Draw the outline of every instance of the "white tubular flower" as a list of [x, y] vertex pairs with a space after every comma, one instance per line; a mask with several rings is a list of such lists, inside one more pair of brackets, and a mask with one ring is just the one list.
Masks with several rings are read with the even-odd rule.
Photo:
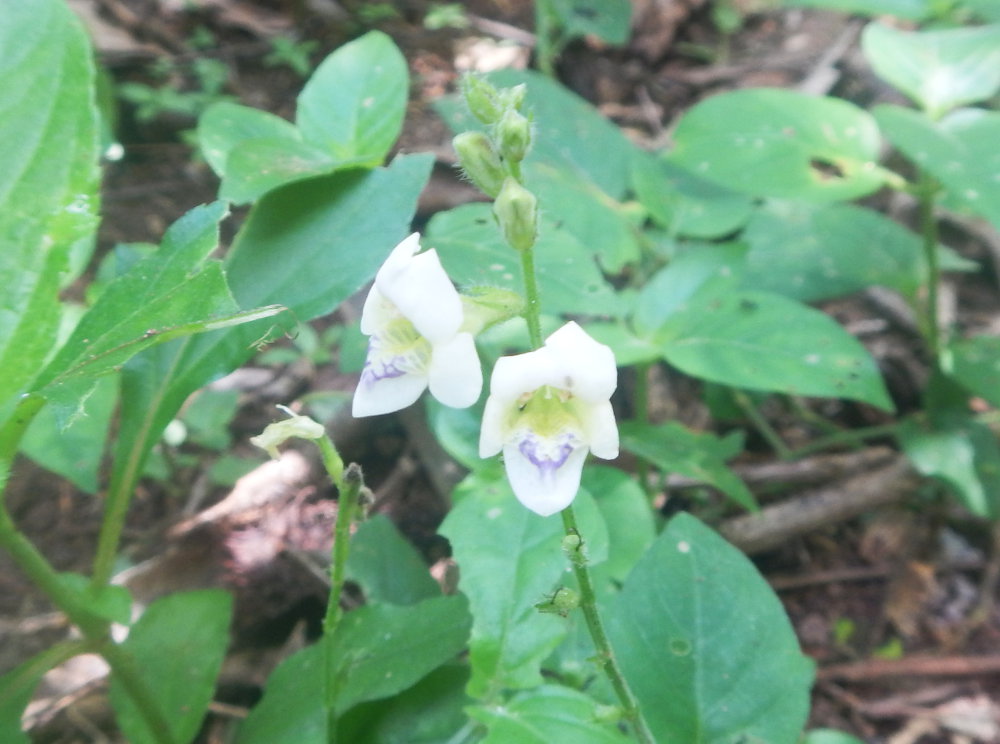
[[352, 413], [356, 417], [388, 413], [410, 406], [428, 386], [433, 396], [446, 405], [458, 408], [468, 407], [478, 399], [482, 386], [482, 374], [472, 334], [460, 331], [463, 324], [462, 303], [458, 293], [445, 272], [435, 251], [431, 250], [418, 254], [420, 233], [413, 233], [394, 249], [378, 272], [363, 309], [360, 325], [361, 331], [370, 337], [366, 362], [353, 400]]
[[619, 453], [619, 436], [610, 398], [617, 385], [616, 363], [611, 349], [595, 341], [574, 322], [569, 322], [547, 339], [542, 349], [499, 359], [492, 373], [490, 394], [484, 410], [480, 441], [480, 457], [489, 457], [503, 450], [506, 473], [517, 498], [527, 508], [543, 516], [554, 514], [570, 504], [578, 491], [584, 462], [588, 451], [603, 459], [614, 459]]

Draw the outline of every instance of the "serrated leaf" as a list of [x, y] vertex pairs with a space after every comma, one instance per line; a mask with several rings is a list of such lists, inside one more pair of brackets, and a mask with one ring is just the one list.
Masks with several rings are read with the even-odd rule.
[[877, 75], [906, 94], [935, 119], [955, 107], [989, 99], [1000, 90], [1000, 25], [908, 32], [894, 29], [879, 23], [867, 25], [861, 39], [863, 49]]
[[550, 744], [554, 742], [572, 742], [576, 744], [628, 744], [631, 740], [611, 726], [596, 722], [597, 702], [583, 693], [563, 686], [546, 685], [519, 696], [501, 706], [468, 708], [470, 716], [486, 725], [487, 733], [482, 744]]
[[671, 364], [690, 375], [736, 387], [800, 395], [854, 399], [891, 411], [892, 404], [877, 366], [863, 346], [831, 318], [817, 310], [777, 295], [706, 285], [664, 323], [658, 335], [664, 358]]
[[659, 744], [734, 744], [739, 741], [793, 742], [801, 731], [809, 709], [812, 663], [800, 652], [794, 632], [778, 598], [746, 557], [692, 516], [683, 513], [674, 517], [628, 578], [611, 611], [607, 627], [615, 652], [648, 724]]
[[94, 100], [94, 71], [88, 39], [75, 16], [62, 1], [44, 0], [32, 3], [11, 3], [0, 14], [0, 79], [5, 89], [0, 106], [0, 128], [5, 133], [0, 149], [0, 370], [0, 411], [35, 378], [56, 344], [62, 310], [58, 293], [71, 273], [71, 256], [76, 252], [75, 263], [85, 262], [97, 224], [98, 198], [98, 116]]
[[674, 133], [674, 146], [667, 158], [694, 174], [739, 192], [760, 197], [792, 198], [821, 202], [853, 199], [874, 192], [883, 185], [884, 177], [877, 163], [879, 152], [879, 132], [874, 120], [867, 112], [843, 100], [811, 96], [789, 90], [760, 88], [734, 91], [717, 95], [698, 104], [684, 115]]
[[407, 103], [409, 79], [406, 61], [390, 37], [380, 31], [372, 31], [339, 48], [319, 66], [298, 97], [296, 123], [306, 141], [323, 149], [339, 160], [356, 162], [374, 166], [381, 163], [399, 135]]
[[771, 291], [806, 303], [844, 295], [875, 285], [885, 286], [913, 298], [922, 283], [925, 272], [920, 238], [897, 223], [871, 210], [849, 204], [815, 206], [799, 202], [772, 202], [754, 212], [741, 238], [748, 244], [743, 284], [749, 288]]
[[559, 518], [541, 518], [518, 503], [504, 479], [489, 482], [478, 482], [473, 496], [458, 500], [439, 530], [451, 543], [454, 557], [460, 568], [459, 587], [468, 598], [473, 620], [470, 648], [471, 679], [467, 690], [472, 697], [488, 700], [506, 688], [517, 689], [541, 685], [540, 664], [566, 632], [558, 616], [539, 614], [534, 605], [544, 600], [561, 576], [567, 563], [560, 546], [564, 532]]
[[896, 106], [880, 105], [873, 110], [886, 135], [908, 158], [939, 180], [947, 190], [947, 196], [958, 206], [986, 218], [1000, 229], [1000, 181], [995, 177], [1000, 170], [1000, 148], [995, 147], [1000, 138], [1000, 113], [971, 109], [958, 110], [936, 123], [917, 112]]
[[378, 514], [359, 525], [351, 539], [351, 548], [345, 570], [346, 577], [361, 587], [369, 603], [385, 603], [399, 605], [411, 605], [428, 598], [440, 595], [441, 589], [429, 573], [429, 568], [417, 551], [399, 532], [385, 514]]
[[725, 460], [732, 458], [742, 450], [742, 440], [730, 438], [720, 439], [708, 433], [692, 432], [676, 422], [656, 426], [638, 422], [623, 422], [620, 426], [622, 447], [651, 462], [666, 473], [677, 473], [705, 483], [718, 489], [742, 506], [750, 510], [758, 509], [755, 498], [746, 486], [725, 464]]
[[[470, 204], [436, 214], [427, 226], [426, 242], [437, 250], [443, 265], [451, 278], [461, 286], [492, 286], [522, 293], [520, 256], [504, 242], [487, 204]], [[543, 312], [614, 316], [621, 313], [623, 308], [611, 285], [605, 280], [597, 266], [592, 249], [552, 223], [543, 215], [535, 251], [537, 277], [542, 298]]]
[[[216, 681], [228, 644], [228, 632], [232, 606], [232, 596], [220, 590], [202, 590], [169, 595], [154, 602], [133, 626], [122, 647], [133, 656], [165, 717], [175, 741], [189, 742], [196, 734], [213, 696]], [[161, 740], [150, 731], [120, 679], [111, 674], [110, 699], [121, 729], [132, 744], [144, 744]]]

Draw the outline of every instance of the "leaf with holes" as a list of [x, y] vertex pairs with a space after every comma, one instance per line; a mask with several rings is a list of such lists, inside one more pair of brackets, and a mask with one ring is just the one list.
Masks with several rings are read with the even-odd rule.
[[853, 199], [874, 192], [884, 184], [884, 173], [877, 163], [880, 142], [878, 129], [873, 118], [865, 111], [843, 100], [811, 96], [787, 90], [771, 89], [750, 89], [721, 94], [701, 102], [684, 115], [674, 133], [674, 147], [668, 156], [668, 160], [705, 179], [746, 194], [824, 202]]

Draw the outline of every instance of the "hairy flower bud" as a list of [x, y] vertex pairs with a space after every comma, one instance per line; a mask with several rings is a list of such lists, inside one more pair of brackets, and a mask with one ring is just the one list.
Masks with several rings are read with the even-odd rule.
[[470, 132], [459, 133], [453, 140], [453, 145], [464, 173], [479, 189], [492, 198], [496, 198], [507, 175], [500, 158], [491, 141], [483, 132]]
[[530, 147], [531, 141], [531, 127], [527, 118], [514, 109], [508, 109], [505, 113], [497, 126], [496, 137], [499, 149], [503, 158], [513, 162], [519, 162], [524, 159]]
[[506, 102], [502, 100], [500, 91], [482, 77], [470, 74], [463, 77], [461, 83], [462, 91], [469, 109], [478, 120], [487, 125], [492, 125], [499, 121], [503, 114], [506, 107]]
[[500, 192], [494, 203], [493, 210], [506, 240], [514, 248], [519, 251], [531, 250], [536, 240], [537, 234], [537, 198], [514, 179], [508, 177], [504, 182]]

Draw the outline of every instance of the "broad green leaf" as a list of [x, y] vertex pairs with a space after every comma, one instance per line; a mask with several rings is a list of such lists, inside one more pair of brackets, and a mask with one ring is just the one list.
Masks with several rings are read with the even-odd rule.
[[906, 94], [935, 118], [958, 106], [990, 99], [1000, 88], [1000, 25], [913, 32], [900, 31], [878, 23], [871, 23], [865, 29], [862, 36], [862, 47], [877, 75]]
[[468, 667], [463, 664], [450, 664], [436, 669], [415, 685], [394, 698], [361, 704], [351, 709], [338, 721], [337, 740], [354, 744], [441, 744], [457, 740], [460, 731], [468, 725], [464, 708], [471, 702], [464, 692], [468, 679]]
[[319, 66], [298, 97], [296, 122], [306, 142], [320, 147], [337, 159], [374, 166], [381, 163], [399, 135], [407, 103], [409, 82], [406, 61], [392, 40], [382, 32], [372, 31], [338, 49]]
[[610, 347], [614, 353], [616, 361], [619, 367], [627, 367], [636, 364], [657, 361], [661, 355], [658, 345], [637, 335], [622, 322], [603, 322], [597, 321], [584, 323], [583, 328], [597, 341]]
[[978, 516], [996, 519], [1000, 514], [1000, 447], [995, 436], [987, 426], [970, 418], [933, 426], [925, 426], [913, 420], [904, 421], [898, 433], [904, 452], [917, 470], [924, 475], [935, 477], [950, 485], [968, 509]]
[[392, 696], [408, 688], [434, 669], [456, 657], [464, 647], [469, 637], [470, 620], [466, 600], [462, 596], [433, 597], [411, 606], [368, 605], [344, 615], [333, 638], [322, 641], [331, 644], [330, 655], [332, 678], [337, 682], [333, 709], [339, 714], [359, 703]]
[[489, 467], [495, 467], [498, 463], [494, 460], [485, 460], [480, 457], [478, 448], [481, 419], [486, 396], [471, 407], [463, 409], [453, 408], [440, 403], [428, 395], [425, 399], [428, 423], [435, 437], [448, 454], [464, 467], [470, 470], [480, 471]]
[[621, 272], [625, 265], [639, 260], [640, 249], [634, 228], [624, 213], [622, 205], [605, 194], [594, 183], [573, 177], [568, 171], [539, 162], [525, 167], [525, 177], [547, 218], [571, 234], [597, 258], [604, 269], [611, 273]]
[[867, 112], [843, 100], [811, 96], [783, 89], [747, 89], [717, 95], [698, 104], [684, 115], [674, 133], [674, 147], [667, 160], [699, 176], [733, 190], [759, 197], [794, 198], [817, 202], [849, 200], [874, 192], [882, 186], [885, 177], [878, 165], [879, 135], [875, 122]]
[[639, 422], [623, 422], [620, 426], [622, 447], [651, 462], [666, 473], [677, 473], [701, 481], [718, 489], [742, 506], [751, 510], [757, 510], [756, 500], [744, 483], [725, 465], [725, 461], [737, 455], [742, 449], [742, 437], [720, 439], [711, 434], [694, 432], [675, 422], [655, 426]]
[[860, 739], [845, 733], [831, 729], [813, 729], [806, 734], [802, 744], [865, 744]]
[[[612, 199], [622, 200], [629, 184], [629, 163], [633, 148], [619, 128], [605, 118], [590, 104], [557, 82], [539, 73], [528, 71], [503, 70], [487, 75], [490, 82], [502, 88], [526, 84], [525, 112], [534, 120], [532, 144], [526, 163], [544, 163], [566, 173], [570, 177], [592, 182]], [[455, 133], [482, 128], [459, 97], [439, 99], [435, 106]]]
[[230, 152], [226, 162], [226, 171], [219, 193], [219, 197], [237, 204], [245, 204], [253, 201], [281, 185], [329, 173], [346, 164], [338, 161], [319, 147], [305, 142], [287, 139], [254, 139], [239, 143]]
[[240, 726], [236, 740], [238, 744], [328, 744], [327, 729], [327, 712], [324, 706], [325, 673], [324, 660], [325, 646], [321, 643], [316, 643], [301, 650], [284, 660], [269, 676], [263, 697]]
[[917, 112], [896, 106], [882, 105], [874, 108], [874, 114], [887, 137], [911, 160], [939, 180], [947, 190], [949, 198], [960, 206], [991, 221], [995, 227], [1000, 228], [1000, 181], [995, 177], [1000, 170], [1000, 149], [995, 145], [1000, 139], [1000, 113], [971, 109], [957, 110], [939, 122], [933, 122]]
[[379, 514], [360, 524], [351, 539], [351, 548], [346, 567], [346, 577], [360, 585], [369, 603], [385, 603], [399, 605], [412, 605], [424, 599], [440, 595], [441, 591], [438, 585], [430, 575], [428, 566], [416, 550], [399, 532], [385, 514]]
[[733, 232], [743, 226], [752, 213], [752, 200], [745, 194], [735, 192], [696, 176], [687, 170], [663, 158], [636, 150], [633, 159], [632, 184], [638, 199], [649, 212], [652, 218], [672, 235], [699, 238], [720, 238]]
[[[437, 250], [444, 268], [455, 282], [464, 287], [493, 286], [523, 293], [520, 257], [503, 239], [496, 225], [489, 204], [476, 203], [462, 206], [434, 215], [427, 227], [426, 242]], [[543, 304], [543, 312], [614, 316], [623, 311], [619, 299], [598, 268], [592, 247], [580, 243], [572, 234], [549, 221], [543, 213], [538, 242], [535, 247], [536, 271]]]
[[803, 655], [781, 603], [750, 561], [741, 553], [692, 516], [683, 513], [674, 517], [628, 578], [610, 613], [608, 630], [614, 650], [658, 744], [734, 744], [739, 741], [795, 742], [807, 718], [813, 664]]
[[585, 694], [564, 686], [545, 685], [496, 707], [474, 706], [469, 709], [469, 715], [487, 726], [487, 736], [482, 740], [483, 744], [549, 744], [556, 742], [571, 742], [575, 744], [628, 744], [631, 740], [609, 725], [596, 722], [597, 703]]
[[219, 177], [225, 177], [228, 170], [228, 157], [237, 145], [250, 140], [280, 140], [300, 143], [302, 139], [298, 128], [284, 119], [268, 112], [229, 102], [219, 102], [209, 107], [198, 120], [198, 139], [202, 154], [213, 170]]
[[933, 16], [935, 9], [938, 5], [937, 0], [783, 0], [786, 6], [813, 7], [831, 10], [838, 10], [846, 13], [872, 16], [891, 15], [905, 20], [920, 21]]
[[683, 309], [691, 298], [707, 284], [734, 289], [743, 270], [746, 246], [736, 243], [693, 245], [679, 253], [668, 265], [656, 273], [647, 281], [639, 292], [635, 302], [632, 320], [639, 335], [646, 338], [652, 336], [672, 314]]
[[968, 389], [970, 393], [983, 398], [995, 406], [1000, 407], [1000, 338], [989, 336], [978, 336], [954, 342], [949, 349], [949, 353], [952, 376]]
[[[365, 172], [345, 172], [282, 187], [257, 202], [226, 260], [229, 284], [238, 302], [245, 308], [272, 302], [288, 307], [297, 319], [303, 322], [332, 310], [371, 279], [394, 245], [407, 234], [416, 206], [416, 199], [428, 176], [431, 160], [425, 156], [397, 157], [389, 167]], [[123, 369], [121, 421], [112, 481], [134, 482], [152, 445], [189, 395], [215, 378], [233, 370], [255, 353], [255, 341], [273, 336], [273, 327], [259, 325], [183, 340], [153, 348], [132, 359]]]
[[922, 283], [925, 272], [920, 238], [897, 223], [872, 210], [849, 204], [814, 206], [799, 202], [778, 202], [772, 201], [754, 213], [742, 236], [748, 247], [743, 285], [749, 288], [765, 290], [806, 302], [816, 301], [848, 294], [875, 285], [890, 287], [912, 299]]
[[[213, 696], [216, 681], [228, 644], [228, 632], [232, 608], [232, 596], [220, 590], [200, 590], [169, 595], [154, 602], [133, 626], [122, 648], [133, 656], [169, 725], [174, 739], [179, 742], [191, 741], [197, 733]], [[134, 744], [159, 741], [148, 728], [121, 680], [112, 674], [109, 696], [119, 724], [128, 741]]]
[[595, 36], [611, 44], [624, 44], [628, 39], [631, 20], [631, 6], [628, 0], [549, 0], [549, 5], [556, 18], [560, 33], [568, 38], [590, 35]]
[[534, 606], [550, 594], [565, 570], [566, 560], [561, 550], [563, 527], [559, 517], [541, 518], [517, 502], [505, 480], [495, 480], [490, 483], [480, 481], [453, 507], [439, 530], [451, 543], [454, 557], [460, 568], [459, 588], [468, 598], [473, 620], [469, 659], [473, 671], [468, 690], [472, 697], [489, 700], [506, 688], [531, 688], [543, 683], [538, 666], [565, 634], [565, 626], [557, 616], [538, 613]]
[[862, 401], [889, 411], [892, 405], [876, 364], [862, 345], [831, 318], [819, 311], [778, 295], [749, 291], [718, 291], [715, 286], [707, 286], [689, 300], [683, 308], [673, 313], [661, 328], [658, 337], [666, 361], [690, 375], [736, 387], [798, 395], [843, 398]]
[[98, 199], [98, 118], [94, 97], [94, 71], [88, 39], [73, 13], [61, 0], [41, 0], [30, 3], [7, 3], [0, 14], [0, 76], [4, 90], [0, 106], [0, 129], [4, 134], [0, 149], [0, 367], [0, 413], [15, 395], [26, 390], [55, 347], [62, 313], [59, 291], [70, 277], [74, 263], [86, 262], [97, 223]]
[[583, 488], [591, 494], [604, 519], [608, 535], [608, 560], [595, 568], [615, 582], [622, 582], [656, 536], [656, 527], [651, 507], [645, 493], [635, 479], [623, 471], [607, 466], [591, 466], [584, 469], [582, 480]]
[[92, 392], [83, 403], [81, 414], [66, 427], [61, 427], [53, 408], [45, 407], [33, 420], [21, 444], [21, 451], [41, 466], [67, 479], [84, 492], [94, 495], [98, 490], [103, 454], [109, 427], [117, 401], [117, 376], [109, 375], [100, 379]]

